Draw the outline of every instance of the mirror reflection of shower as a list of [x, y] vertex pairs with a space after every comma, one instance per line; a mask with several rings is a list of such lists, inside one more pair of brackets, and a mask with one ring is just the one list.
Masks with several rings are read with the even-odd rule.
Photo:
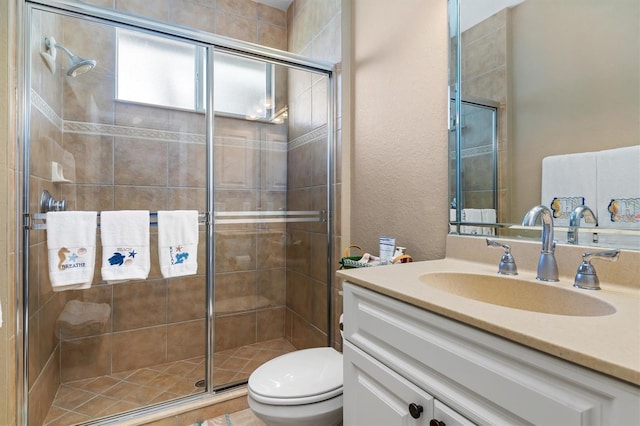
[[58, 48], [64, 51], [69, 57], [69, 65], [66, 74], [68, 76], [75, 77], [85, 73], [93, 69], [97, 64], [96, 60], [83, 58], [74, 54], [64, 46], [56, 42], [55, 38], [51, 36], [44, 38], [44, 45], [45, 51], [41, 53], [41, 54], [52, 73], [55, 73], [55, 65]]

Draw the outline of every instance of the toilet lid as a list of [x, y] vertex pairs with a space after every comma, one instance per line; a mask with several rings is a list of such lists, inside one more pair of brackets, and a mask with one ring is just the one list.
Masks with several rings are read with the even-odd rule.
[[272, 359], [256, 369], [250, 376], [248, 383], [249, 393], [257, 401], [269, 404], [282, 405], [293, 405], [313, 403], [331, 398], [342, 393], [343, 375], [342, 354], [329, 347], [322, 347], [295, 351]]

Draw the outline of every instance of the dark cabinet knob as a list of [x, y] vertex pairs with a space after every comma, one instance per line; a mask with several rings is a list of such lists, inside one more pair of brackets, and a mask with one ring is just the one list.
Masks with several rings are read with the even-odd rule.
[[409, 411], [411, 415], [414, 419], [416, 419], [420, 418], [422, 411], [423, 413], [423, 408], [422, 406], [415, 403], [411, 403], [410, 405], [409, 403]]
[[445, 422], [437, 420], [438, 419], [431, 419], [429, 425], [430, 426], [446, 426]]

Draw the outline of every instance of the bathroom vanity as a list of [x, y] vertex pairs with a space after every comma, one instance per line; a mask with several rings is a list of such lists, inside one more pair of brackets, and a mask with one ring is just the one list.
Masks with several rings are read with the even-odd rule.
[[[534, 272], [525, 270], [516, 278], [498, 278], [499, 285], [532, 286], [550, 299], [543, 303], [533, 294], [527, 294], [530, 301], [517, 308], [504, 298], [491, 299], [492, 277], [497, 276], [492, 265], [447, 258], [440, 260], [338, 272], [344, 280], [344, 425], [419, 425], [496, 424], [619, 425], [640, 424], [640, 299], [637, 289], [603, 285], [602, 292], [586, 292], [572, 288], [566, 277], [553, 284], [536, 282]], [[479, 279], [478, 286], [486, 285], [488, 295], [484, 302], [468, 294], [429, 283], [432, 277], [450, 276], [452, 283], [466, 275]], [[573, 303], [579, 304], [585, 308], [564, 308]], [[509, 297], [509, 290], [499, 291]]]

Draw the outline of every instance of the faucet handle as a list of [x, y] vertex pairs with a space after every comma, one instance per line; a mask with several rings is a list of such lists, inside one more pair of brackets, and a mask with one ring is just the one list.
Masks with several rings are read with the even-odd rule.
[[511, 253], [511, 246], [486, 238], [487, 246], [492, 247], [500, 247], [505, 250], [500, 261], [498, 272], [499, 274], [510, 275], [516, 275], [518, 274], [516, 265], [515, 260]]
[[582, 261], [578, 268], [574, 282], [574, 287], [583, 289], [594, 290], [600, 290], [599, 281], [595, 269], [591, 263], [591, 260], [596, 259], [601, 259], [610, 261], [614, 261], [618, 260], [621, 251], [617, 249], [615, 250], [610, 250], [598, 252], [585, 252], [582, 256]]

